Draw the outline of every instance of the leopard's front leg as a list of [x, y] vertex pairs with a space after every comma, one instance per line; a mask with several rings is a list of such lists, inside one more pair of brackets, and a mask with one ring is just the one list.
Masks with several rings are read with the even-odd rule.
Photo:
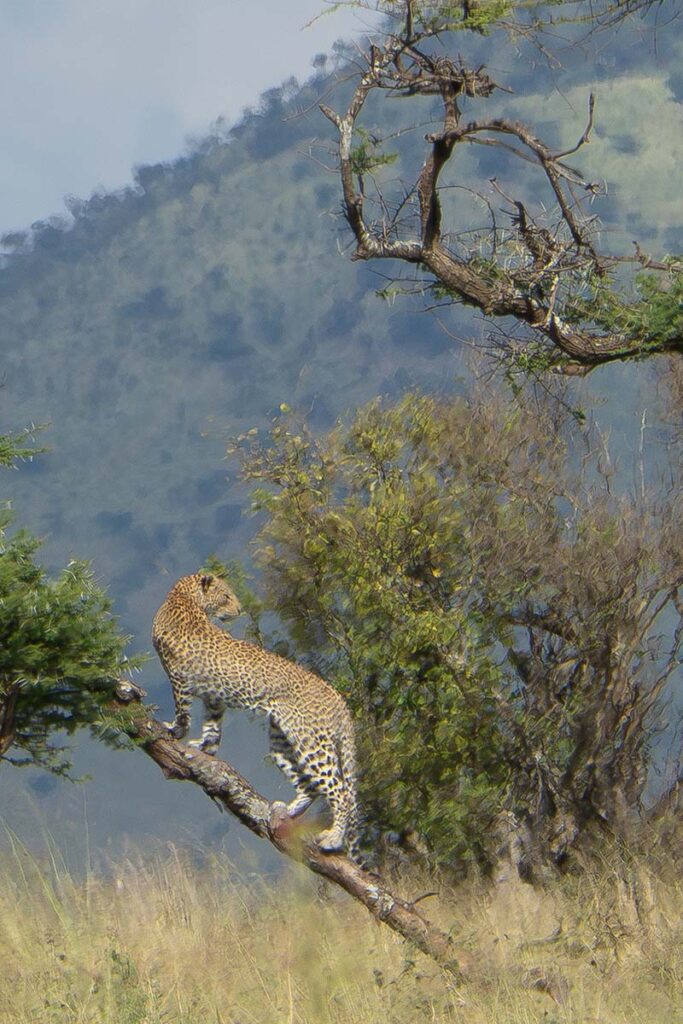
[[183, 681], [170, 675], [175, 707], [175, 717], [173, 722], [163, 722], [175, 739], [183, 739], [189, 730], [191, 718], [192, 694]]
[[204, 715], [200, 740], [189, 740], [189, 745], [197, 748], [210, 755], [215, 755], [219, 747], [222, 735], [222, 720], [225, 709], [225, 704], [219, 698], [203, 697]]

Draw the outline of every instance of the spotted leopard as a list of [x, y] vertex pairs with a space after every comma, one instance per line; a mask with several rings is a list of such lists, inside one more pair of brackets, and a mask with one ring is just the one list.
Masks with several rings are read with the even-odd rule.
[[223, 713], [227, 708], [246, 709], [268, 715], [271, 758], [293, 784], [297, 793], [286, 809], [292, 818], [304, 813], [318, 794], [326, 799], [332, 814], [332, 825], [316, 837], [320, 848], [329, 852], [347, 847], [352, 857], [362, 864], [358, 850], [355, 751], [353, 722], [348, 708], [340, 694], [316, 674], [259, 646], [235, 638], [212, 622], [211, 618], [227, 621], [242, 613], [238, 599], [224, 580], [212, 574], [199, 573], [181, 578], [171, 590], [154, 618], [152, 638], [155, 648], [172, 685], [175, 704], [175, 720], [167, 725], [175, 738], [181, 739], [188, 733], [193, 696], [204, 701], [204, 718], [201, 739], [189, 743], [213, 755], [220, 744]]

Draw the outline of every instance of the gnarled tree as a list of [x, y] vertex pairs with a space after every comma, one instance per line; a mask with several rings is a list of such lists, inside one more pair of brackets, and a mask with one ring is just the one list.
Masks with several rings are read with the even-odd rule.
[[[596, 217], [587, 213], [584, 203], [600, 193], [599, 184], [586, 178], [573, 162], [593, 132], [595, 98], [590, 94], [585, 127], [576, 144], [558, 151], [542, 140], [533, 126], [493, 113], [464, 119], [461, 108], [490, 107], [501, 88], [482, 67], [472, 66], [452, 51], [463, 46], [465, 35], [500, 28], [529, 38], [543, 31], [543, 6], [519, 2], [427, 3], [416, 0], [392, 0], [378, 4], [357, 4], [384, 11], [392, 20], [393, 29], [379, 36], [355, 57], [359, 70], [350, 101], [342, 112], [322, 103], [321, 110], [338, 129], [338, 156], [344, 212], [355, 239], [354, 259], [402, 261], [426, 276], [418, 287], [441, 303], [460, 302], [499, 319], [496, 342], [514, 368], [539, 372], [550, 368], [568, 373], [585, 373], [603, 363], [683, 350], [683, 261], [676, 255], [654, 260], [636, 244], [633, 252], [617, 255], [601, 251], [596, 240]], [[394, 139], [419, 121], [416, 102], [430, 96], [438, 106], [437, 127], [426, 135], [422, 166], [415, 180], [381, 184], [373, 173], [392, 159], [383, 140], [362, 126], [366, 105], [375, 92], [408, 104], [409, 111]], [[461, 198], [473, 193], [458, 177], [458, 156], [470, 145], [497, 147], [523, 163], [526, 175], [533, 175], [537, 201], [534, 208], [495, 178], [476, 197], [488, 211], [488, 222], [473, 232], [461, 208], [450, 197], [446, 217], [445, 198], [457, 187]], [[591, 8], [584, 18], [595, 25], [609, 23], [646, 6], [604, 3]], [[565, 2], [566, 14], [552, 7], [554, 19], [583, 20], [582, 8]], [[509, 329], [504, 318], [513, 318], [517, 327]]]

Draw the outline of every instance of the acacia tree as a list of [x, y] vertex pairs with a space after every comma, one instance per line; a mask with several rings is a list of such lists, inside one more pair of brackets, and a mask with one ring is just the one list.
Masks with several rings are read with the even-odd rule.
[[[576, 168], [575, 160], [590, 138], [594, 122], [594, 95], [590, 95], [585, 128], [575, 145], [558, 151], [542, 140], [534, 126], [501, 116], [494, 107], [503, 85], [493, 80], [483, 66], [472, 66], [460, 55], [468, 33], [482, 34], [497, 28], [523, 38], [538, 38], [544, 27], [575, 21], [598, 25], [610, 24], [649, 5], [602, 2], [587, 8], [564, 1], [549, 8], [516, 0], [460, 0], [456, 3], [415, 0], [384, 0], [353, 5], [385, 12], [391, 26], [353, 56], [358, 70], [351, 99], [341, 112], [323, 103], [320, 108], [338, 130], [338, 161], [345, 216], [356, 242], [352, 259], [398, 261], [416, 268], [423, 277], [416, 289], [440, 304], [463, 303], [497, 319], [497, 344], [513, 369], [538, 372], [551, 368], [568, 373], [586, 373], [599, 364], [683, 349], [683, 260], [674, 254], [655, 261], [636, 244], [633, 252], [615, 255], [599, 250], [596, 217], [584, 205], [601, 191]], [[424, 118], [424, 97], [432, 98], [434, 130], [426, 134], [421, 170], [413, 180], [382, 181], [377, 172], [395, 158], [388, 148], [393, 144], [363, 122], [374, 93], [405, 102], [409, 111], [389, 137], [395, 140]], [[515, 195], [515, 183], [507, 184], [498, 177], [477, 193], [458, 174], [458, 158], [469, 145], [497, 146], [533, 176], [534, 206]], [[487, 221], [473, 230], [471, 220], [476, 207], [488, 209]], [[493, 112], [471, 116], [484, 105]]]
[[[18, 765], [33, 764], [59, 774], [68, 774], [71, 765], [61, 737], [87, 725], [110, 742], [116, 742], [116, 733], [107, 727], [113, 682], [119, 678], [123, 665], [134, 668], [134, 663], [125, 661], [124, 649], [128, 638], [122, 635], [110, 613], [110, 604], [85, 562], [72, 561], [54, 580], [33, 559], [41, 543], [24, 531], [11, 531], [12, 515], [7, 507], [0, 517], [0, 760]], [[39, 453], [30, 429], [20, 435], [0, 435], [0, 464], [10, 467]]]
[[266, 604], [286, 625], [290, 653], [309, 660], [344, 693], [356, 711], [360, 737], [364, 803], [373, 836], [421, 837], [434, 861], [452, 865], [472, 858], [491, 863], [501, 842], [513, 842], [521, 871], [564, 859], [573, 846], [603, 828], [628, 839], [639, 819], [652, 758], [651, 740], [664, 712], [668, 684], [680, 664], [683, 622], [680, 494], [674, 490], [660, 499], [615, 497], [595, 438], [576, 470], [556, 409], [515, 404], [491, 393], [470, 398], [437, 398], [412, 394], [386, 409], [378, 401], [359, 411], [352, 422], [319, 439], [285, 413], [262, 441], [247, 435], [237, 441], [245, 478], [255, 483], [254, 508], [266, 515], [255, 545], [265, 579]]

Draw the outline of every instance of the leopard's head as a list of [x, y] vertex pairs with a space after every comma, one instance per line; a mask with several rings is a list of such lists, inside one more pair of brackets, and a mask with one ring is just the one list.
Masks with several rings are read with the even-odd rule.
[[238, 599], [225, 580], [218, 576], [206, 573], [199, 573], [196, 577], [197, 582], [196, 593], [199, 604], [207, 614], [222, 621], [230, 620], [240, 615], [242, 610]]

